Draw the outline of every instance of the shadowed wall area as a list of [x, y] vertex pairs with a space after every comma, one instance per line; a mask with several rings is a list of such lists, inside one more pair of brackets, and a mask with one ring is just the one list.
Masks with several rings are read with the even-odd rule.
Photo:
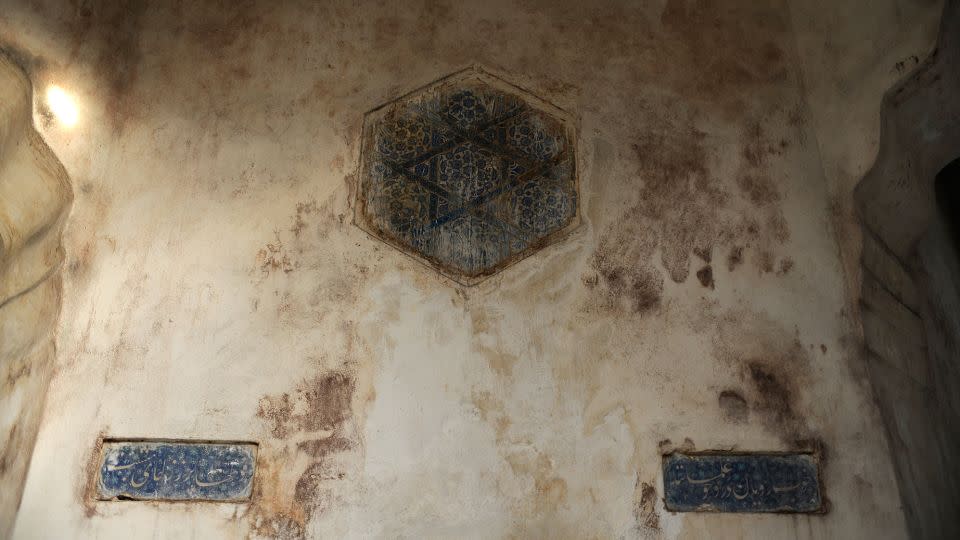
[[956, 1], [947, 4], [936, 51], [884, 97], [880, 149], [876, 162], [857, 188], [856, 197], [862, 218], [864, 241], [862, 259], [862, 319], [870, 375], [887, 427], [908, 523], [913, 538], [955, 538], [960, 536], [960, 462], [956, 453], [960, 445], [960, 261], [956, 242], [957, 212], [960, 207], [960, 177], [957, 173], [960, 148], [960, 9]]

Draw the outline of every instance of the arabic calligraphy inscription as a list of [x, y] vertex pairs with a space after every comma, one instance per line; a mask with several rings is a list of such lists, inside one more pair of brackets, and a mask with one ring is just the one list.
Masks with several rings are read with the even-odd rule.
[[251, 443], [216, 443], [137, 441], [108, 441], [103, 443], [103, 455], [97, 483], [97, 497], [101, 499], [240, 501], [250, 498], [255, 467], [257, 446]]
[[808, 513], [821, 512], [823, 508], [818, 461], [813, 454], [684, 454], [676, 453], [664, 457], [663, 466], [666, 508], [671, 511], [690, 512], [767, 512]]

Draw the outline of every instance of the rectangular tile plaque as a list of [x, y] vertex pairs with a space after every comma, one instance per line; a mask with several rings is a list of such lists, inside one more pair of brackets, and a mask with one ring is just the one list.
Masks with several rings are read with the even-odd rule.
[[186, 501], [195, 500], [218, 501], [237, 501], [249, 499], [251, 493], [258, 445], [251, 443], [170, 442], [164, 441], [104, 441], [102, 459], [97, 480], [97, 497], [102, 500], [119, 499]]
[[675, 453], [663, 457], [665, 504], [667, 510], [685, 512], [767, 512], [808, 513], [819, 512], [823, 507], [818, 463], [814, 455], [805, 453], [791, 454], [738, 454], [716, 453], [690, 454]]

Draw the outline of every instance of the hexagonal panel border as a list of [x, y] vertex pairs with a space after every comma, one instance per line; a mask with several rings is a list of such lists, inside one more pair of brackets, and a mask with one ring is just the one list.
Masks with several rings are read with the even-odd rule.
[[558, 241], [581, 224], [575, 124], [568, 113], [476, 65], [443, 78], [382, 105], [364, 115], [359, 168], [355, 188], [354, 223], [368, 233], [463, 285], [473, 285]]

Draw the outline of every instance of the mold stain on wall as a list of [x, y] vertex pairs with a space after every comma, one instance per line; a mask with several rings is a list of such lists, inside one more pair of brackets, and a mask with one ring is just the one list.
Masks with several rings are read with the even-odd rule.
[[788, 256], [777, 260], [775, 250], [789, 242], [790, 231], [781, 206], [779, 189], [771, 177], [770, 160], [782, 155], [789, 144], [784, 138], [770, 146], [757, 122], [744, 129], [741, 136], [740, 161], [736, 175], [737, 192], [717, 172], [723, 165], [723, 152], [729, 147], [710, 145], [705, 132], [690, 127], [675, 134], [673, 126], [653, 126], [632, 145], [639, 168], [637, 174], [644, 183], [637, 196], [639, 201], [625, 211], [600, 239], [592, 264], [598, 274], [597, 278], [586, 278], [588, 287], [602, 284], [613, 297], [633, 296], [635, 312], [656, 306], [662, 289], [662, 281], [650, 266], [659, 250], [659, 262], [668, 277], [678, 284], [686, 281], [696, 258], [706, 264], [697, 271], [697, 278], [704, 287], [713, 288], [715, 284], [711, 263], [715, 248], [728, 251], [728, 270], [734, 271], [744, 260], [744, 249], [752, 249], [756, 268], [763, 273], [774, 273], [774, 263], [779, 262], [780, 273], [786, 273], [794, 264]]
[[[266, 538], [301, 538], [309, 519], [335, 503], [337, 483], [348, 477], [347, 468], [335, 459], [336, 454], [353, 450], [358, 443], [355, 425], [351, 425], [355, 383], [353, 377], [341, 372], [331, 372], [305, 381], [291, 393], [262, 397], [256, 416], [269, 425], [270, 434], [276, 439], [270, 446], [271, 455], [266, 458], [271, 464], [261, 477], [250, 515], [255, 531]], [[301, 470], [296, 479], [292, 493], [283, 487], [296, 475], [295, 470]], [[283, 471], [275, 470], [279, 463], [287, 463]]]
[[[347, 251], [337, 258], [323, 257], [321, 246], [334, 234], [341, 234], [347, 226], [343, 214], [333, 212], [344, 203], [342, 192], [321, 203], [312, 200], [295, 203], [288, 226], [275, 229], [273, 241], [257, 251], [249, 276], [259, 294], [251, 304], [253, 310], [289, 328], [290, 338], [295, 340], [298, 332], [324, 328], [337, 344], [328, 343], [320, 357], [308, 356], [308, 367], [315, 372], [287, 391], [263, 395], [257, 404], [256, 415], [267, 437], [260, 447], [262, 462], [268, 464], [258, 473], [251, 505], [245, 512], [254, 538], [304, 538], [309, 530], [310, 520], [319, 518], [344, 497], [344, 486], [356, 481], [360, 472], [363, 406], [375, 397], [367, 373], [370, 365], [363, 339], [357, 332], [355, 307], [359, 302], [364, 283], [370, 276], [368, 264]], [[295, 280], [302, 273], [311, 273], [317, 280]], [[330, 265], [340, 269], [330, 272]]]

